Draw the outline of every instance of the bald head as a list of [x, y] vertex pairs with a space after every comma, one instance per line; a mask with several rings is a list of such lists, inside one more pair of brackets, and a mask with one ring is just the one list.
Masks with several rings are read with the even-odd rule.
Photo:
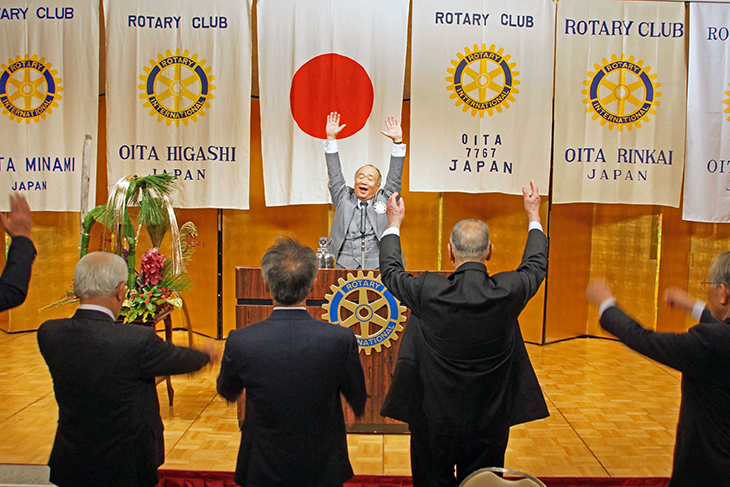
[[116, 254], [104, 252], [92, 252], [81, 258], [75, 267], [74, 278], [74, 293], [82, 300], [90, 298], [109, 298], [113, 296], [119, 285], [127, 280], [127, 265], [123, 258]]
[[461, 262], [472, 261], [483, 262], [488, 258], [490, 246], [489, 230], [486, 224], [479, 220], [471, 219], [460, 221], [453, 227], [450, 238], [450, 242], [452, 249], [454, 258], [456, 262]]

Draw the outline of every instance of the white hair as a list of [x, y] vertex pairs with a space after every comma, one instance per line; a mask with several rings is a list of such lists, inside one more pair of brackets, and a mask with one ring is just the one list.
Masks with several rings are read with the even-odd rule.
[[80, 299], [97, 297], [102, 298], [112, 297], [119, 284], [126, 281], [128, 273], [127, 264], [123, 258], [116, 254], [104, 252], [92, 252], [81, 258], [75, 267], [74, 278], [74, 292]]

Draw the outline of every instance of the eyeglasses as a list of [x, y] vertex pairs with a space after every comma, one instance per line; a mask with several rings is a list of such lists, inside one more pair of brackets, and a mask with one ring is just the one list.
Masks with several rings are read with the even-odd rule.
[[706, 292], [709, 287], [716, 287], [720, 284], [710, 281], [702, 281], [701, 284], [702, 290]]

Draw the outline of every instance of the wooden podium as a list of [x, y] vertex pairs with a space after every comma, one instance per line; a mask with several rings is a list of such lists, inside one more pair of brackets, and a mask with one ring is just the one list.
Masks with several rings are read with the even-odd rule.
[[[407, 425], [380, 415], [379, 411], [391, 382], [400, 344], [400, 337], [403, 332], [397, 332], [398, 339], [391, 339], [389, 347], [383, 345], [378, 353], [374, 348], [368, 356], [362, 349], [359, 355], [363, 366], [368, 395], [364, 417], [355, 419], [349, 407], [345, 407], [348, 431], [355, 432], [397, 433], [407, 431]], [[273, 309], [271, 296], [265, 285], [260, 268], [244, 267], [236, 267], [236, 295], [237, 299], [236, 318], [236, 328], [240, 328], [267, 318]], [[340, 278], [347, 281], [349, 273], [356, 277], [359, 271], [340, 269], [320, 269], [311, 291], [306, 300], [307, 309], [313, 317], [325, 321], [322, 317], [327, 313], [321, 306], [329, 301], [324, 296], [332, 293], [331, 285], [338, 286]], [[243, 420], [243, 403], [239, 400], [239, 421]], [[373, 273], [373, 277], [378, 277], [379, 271], [367, 271], [363, 274]], [[407, 321], [400, 323], [405, 329]], [[405, 316], [407, 320], [410, 311], [406, 311]], [[359, 330], [354, 328], [355, 333], [359, 335]], [[417, 276], [421, 272], [411, 272]]]

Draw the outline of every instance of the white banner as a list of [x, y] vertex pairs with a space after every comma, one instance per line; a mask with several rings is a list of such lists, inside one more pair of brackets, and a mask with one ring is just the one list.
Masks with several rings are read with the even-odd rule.
[[413, 0], [411, 118], [411, 154], [410, 189], [416, 191], [500, 192], [517, 195], [533, 178], [542, 194], [547, 194], [549, 185], [552, 114], [553, 48], [554, 41], [555, 7], [552, 0], [525, 0], [518, 2], [507, 0]]
[[679, 205], [683, 163], [686, 76], [684, 63], [686, 27], [684, 5], [680, 3], [588, 0], [561, 0], [558, 5], [556, 61], [553, 179], [553, 203], [583, 202]]
[[704, 222], [730, 222], [730, 5], [690, 4], [690, 37], [687, 124], [687, 145], [683, 211], [683, 219]]
[[323, 145], [327, 113], [334, 111], [341, 113], [341, 123], [348, 126], [337, 136], [344, 176], [352, 183], [355, 171], [364, 164], [373, 164], [387, 174], [392, 141], [379, 133], [385, 129], [384, 120], [387, 115], [400, 116], [404, 79], [408, 14], [408, 0], [312, 0], [304, 4], [296, 0], [258, 0], [258, 17], [259, 76], [265, 196], [267, 206], [326, 203], [330, 201]]
[[172, 197], [175, 206], [183, 208], [212, 208], [249, 209], [250, 84], [251, 76], [251, 32], [250, 19], [251, 1], [221, 0], [200, 1], [194, 0], [104, 0], [107, 46], [107, 98], [108, 172], [110, 185], [129, 173], [142, 175], [170, 173], [177, 177], [178, 190]]
[[[9, 1], [1, 0], [0, 5], [0, 28], [2, 33], [0, 47], [0, 170], [0, 211], [9, 211], [9, 193], [18, 191], [26, 195], [32, 210], [59, 211], [80, 211], [80, 198], [83, 146], [86, 133], [96, 138], [98, 128], [99, 4], [92, 0]], [[96, 179], [96, 145], [94, 140], [89, 161], [91, 181]], [[89, 202], [95, 202], [95, 185], [91, 184]]]

